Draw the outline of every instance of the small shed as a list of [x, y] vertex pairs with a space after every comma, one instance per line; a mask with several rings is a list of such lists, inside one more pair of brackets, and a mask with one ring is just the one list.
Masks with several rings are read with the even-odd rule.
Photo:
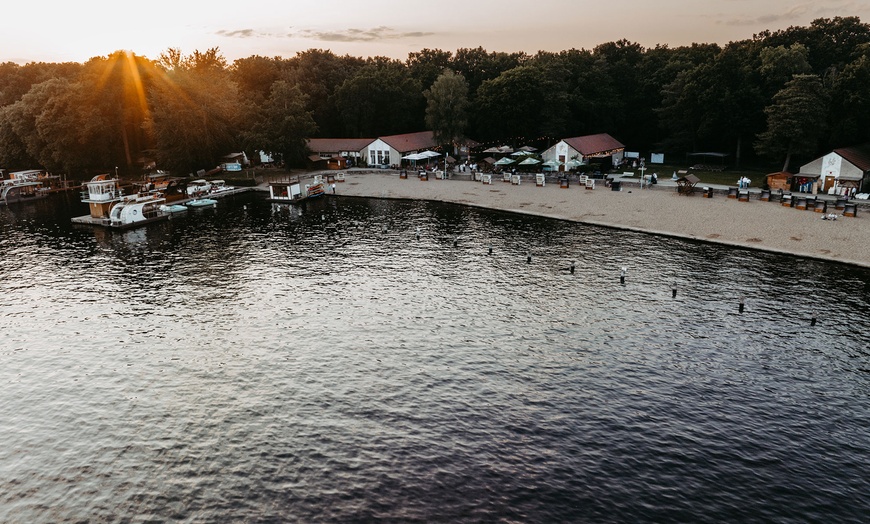
[[696, 184], [701, 180], [695, 175], [691, 174], [688, 174], [676, 180], [678, 188], [677, 189], [679, 194], [690, 195], [694, 193]]
[[766, 178], [767, 184], [770, 190], [778, 190], [787, 191], [791, 190], [792, 174], [787, 172], [776, 172], [768, 174]]

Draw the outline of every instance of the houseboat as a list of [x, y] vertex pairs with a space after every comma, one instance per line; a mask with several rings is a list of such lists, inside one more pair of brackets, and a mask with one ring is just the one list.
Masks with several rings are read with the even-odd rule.
[[24, 202], [44, 198], [49, 195], [50, 186], [47, 184], [49, 177], [45, 171], [39, 170], [30, 170], [9, 173], [10, 177], [2, 180], [2, 186], [0, 186], [0, 204], [7, 204], [19, 202]]
[[125, 228], [137, 226], [152, 222], [168, 219], [171, 213], [160, 209], [167, 203], [161, 192], [140, 191], [130, 195], [125, 195], [117, 178], [111, 178], [107, 173], [93, 177], [86, 185], [82, 195], [82, 202], [88, 203], [90, 214], [85, 216], [72, 218], [73, 223], [107, 226], [114, 228]]

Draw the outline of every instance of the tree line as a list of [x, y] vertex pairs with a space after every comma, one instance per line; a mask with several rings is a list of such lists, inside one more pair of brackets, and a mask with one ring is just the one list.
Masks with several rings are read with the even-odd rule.
[[294, 166], [305, 162], [307, 137], [375, 137], [430, 129], [445, 147], [466, 137], [482, 143], [531, 142], [541, 137], [559, 138], [606, 132], [621, 140], [631, 150], [679, 155], [700, 151], [726, 152], [736, 164], [751, 162], [786, 169], [834, 148], [870, 142], [870, 27], [855, 17], [836, 17], [776, 31], [766, 31], [727, 45], [709, 44], [646, 48], [623, 39], [589, 49], [528, 53], [488, 52], [481, 47], [450, 50], [426, 49], [410, 53], [405, 61], [381, 57], [338, 56], [326, 49], [309, 49], [291, 58], [252, 56], [228, 63], [217, 48], [188, 55], [170, 48], [153, 61], [123, 50], [82, 63], [0, 63], [0, 166], [7, 169], [41, 167], [75, 177], [118, 168], [124, 173], [135, 174], [145, 157], [155, 160], [158, 167], [183, 174], [214, 167], [228, 152], [266, 150]]

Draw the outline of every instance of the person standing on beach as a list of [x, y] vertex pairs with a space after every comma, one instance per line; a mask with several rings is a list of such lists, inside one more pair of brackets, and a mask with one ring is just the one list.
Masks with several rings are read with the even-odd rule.
[[331, 187], [333, 195], [334, 194], [336, 193], [336, 184], [334, 183], [332, 183]]

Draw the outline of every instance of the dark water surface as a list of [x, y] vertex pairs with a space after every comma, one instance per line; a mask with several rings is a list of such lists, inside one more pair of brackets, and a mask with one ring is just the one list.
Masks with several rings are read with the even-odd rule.
[[[377, 520], [401, 522], [866, 522], [870, 513], [870, 271], [841, 265], [449, 205], [358, 199], [324, 199], [300, 208], [268, 205], [259, 195], [243, 195], [171, 221], [123, 232], [70, 225], [69, 218], [87, 211], [74, 194], [0, 209], [0, 522], [361, 522]], [[618, 283], [621, 266], [629, 268], [625, 286]], [[741, 294], [747, 309], [737, 313]]]

